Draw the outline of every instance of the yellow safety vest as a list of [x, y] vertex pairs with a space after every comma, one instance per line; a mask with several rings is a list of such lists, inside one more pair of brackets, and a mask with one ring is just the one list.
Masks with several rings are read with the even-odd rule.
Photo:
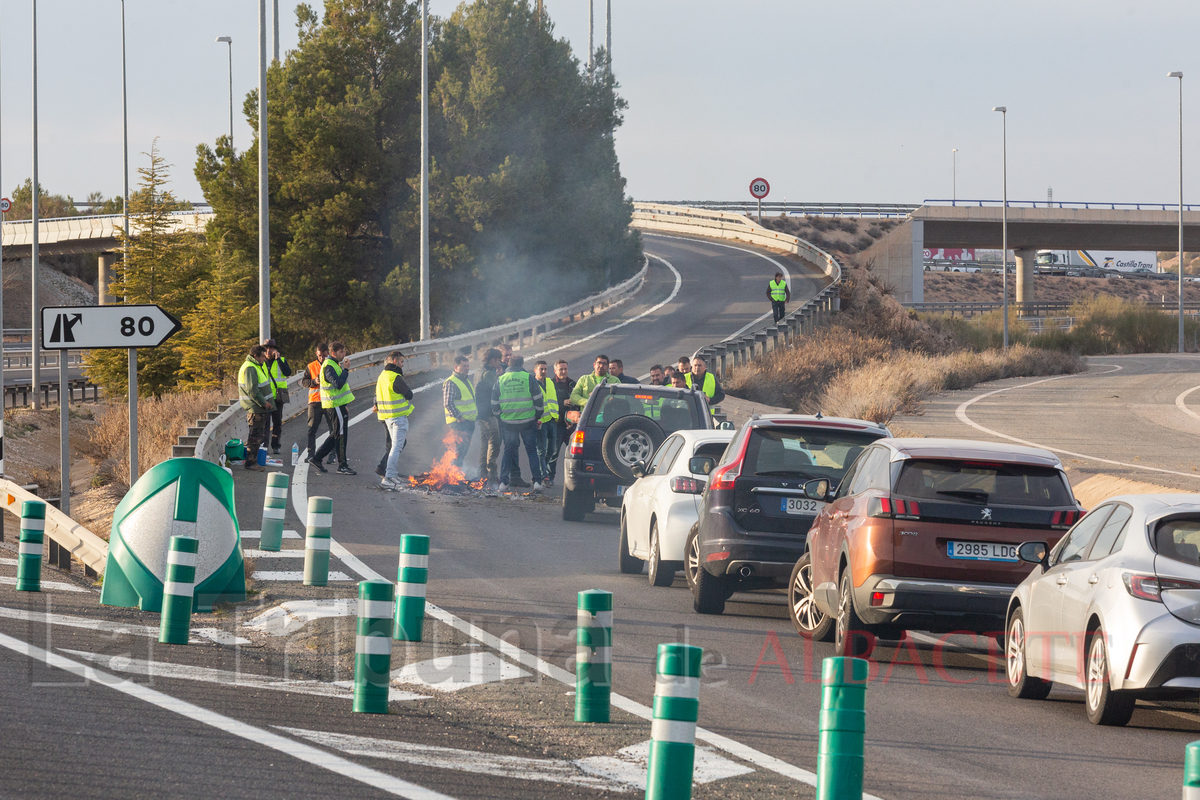
[[500, 419], [505, 422], [515, 424], [532, 421], [536, 415], [534, 402], [528, 380], [530, 376], [528, 372], [522, 371], [506, 372], [497, 380], [497, 391], [501, 410]]
[[274, 393], [271, 386], [270, 378], [264, 366], [259, 364], [248, 358], [242, 365], [242, 371], [244, 374], [246, 367], [253, 367], [256, 373], [258, 387], [265, 397], [270, 398], [274, 397]]
[[[460, 397], [454, 404], [455, 408], [459, 413], [464, 421], [476, 421], [478, 413], [474, 393], [469, 382], [463, 380], [453, 373], [448, 377], [446, 382], [453, 382], [459, 389]], [[447, 424], [455, 423], [456, 419], [447, 412], [445, 416]]]
[[556, 391], [553, 386], [551, 377], [547, 376], [546, 378], [539, 382], [543, 389], [544, 403], [544, 414], [539, 421], [545, 423], [559, 418], [559, 412]]
[[[706, 372], [702, 387], [702, 391], [707, 397], [711, 401], [715, 394], [716, 386], [715, 378], [711, 372]], [[688, 373], [685, 378], [687, 387], [691, 388], [693, 384], [693, 377], [692, 373]], [[710, 414], [715, 414], [715, 410], [710, 407]]]
[[337, 361], [330, 356], [321, 367], [320, 374], [320, 387], [321, 403], [323, 408], [334, 408], [346, 405], [355, 399], [348, 382], [339, 390], [334, 388], [326, 379], [325, 367], [332, 366], [337, 376], [341, 375], [344, 370]]
[[395, 391], [393, 385], [396, 374], [386, 370], [378, 377], [375, 394], [375, 403], [377, 419], [383, 420], [410, 415], [414, 409], [413, 405], [400, 394]]
[[287, 379], [282, 373], [279, 366], [283, 358], [281, 356], [273, 360], [269, 372], [269, 376], [274, 396], [278, 397], [280, 388], [286, 390], [287, 383]]
[[771, 280], [769, 284], [771, 299], [774, 301], [786, 301], [786, 282], [782, 281], [776, 282], [775, 280]]

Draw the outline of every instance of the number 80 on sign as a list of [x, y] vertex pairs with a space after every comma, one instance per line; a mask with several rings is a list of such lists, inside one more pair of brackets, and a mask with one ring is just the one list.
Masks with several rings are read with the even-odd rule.
[[762, 178], [756, 178], [751, 182], [749, 187], [750, 193], [753, 197], [759, 200], [763, 199], [769, 194], [770, 188], [768, 181]]

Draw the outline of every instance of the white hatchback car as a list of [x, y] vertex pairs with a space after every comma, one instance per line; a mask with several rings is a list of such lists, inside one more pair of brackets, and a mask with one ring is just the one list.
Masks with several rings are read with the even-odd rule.
[[721, 457], [736, 430], [680, 430], [665, 439], [648, 463], [634, 472], [643, 474], [624, 492], [621, 509], [619, 563], [622, 574], [641, 574], [643, 563], [649, 561], [649, 581], [656, 586], [670, 586], [677, 571], [682, 569], [686, 537], [698, 517], [701, 496], [706, 486], [707, 474]]
[[1095, 724], [1126, 725], [1138, 699], [1195, 698], [1200, 689], [1200, 494], [1121, 495], [1105, 501], [1077, 522], [1047, 554], [1044, 542], [1026, 542], [1017, 550], [1021, 559], [1038, 564], [1011, 596], [1007, 617], [1006, 659], [1009, 694], [1019, 698], [1045, 699], [1053, 681], [1084, 689], [1088, 719]]

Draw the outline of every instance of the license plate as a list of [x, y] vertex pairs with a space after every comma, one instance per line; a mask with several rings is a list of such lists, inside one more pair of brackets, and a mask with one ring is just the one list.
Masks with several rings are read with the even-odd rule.
[[997, 543], [949, 541], [947, 545], [947, 553], [950, 558], [957, 559], [985, 561], [1014, 562], [1018, 561], [1017, 550], [1017, 545]]
[[617, 496], [623, 496], [627, 487], [623, 485], [617, 485]]
[[782, 498], [781, 510], [788, 514], [814, 515], [819, 513], [825, 505], [825, 503], [805, 498], [791, 497]]

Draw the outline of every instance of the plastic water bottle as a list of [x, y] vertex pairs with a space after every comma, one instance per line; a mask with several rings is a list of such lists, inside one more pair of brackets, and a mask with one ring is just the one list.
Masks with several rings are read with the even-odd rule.
[[294, 443], [291, 452], [291, 466], [295, 467], [298, 463], [299, 457], [299, 452], [298, 443]]

